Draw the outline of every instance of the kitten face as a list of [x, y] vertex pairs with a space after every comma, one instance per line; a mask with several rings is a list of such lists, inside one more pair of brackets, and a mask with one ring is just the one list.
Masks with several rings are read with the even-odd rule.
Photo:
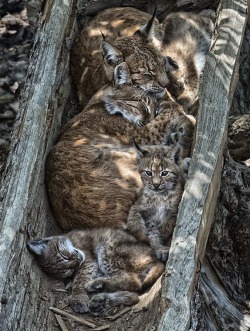
[[177, 164], [179, 159], [180, 146], [178, 145], [174, 147], [167, 147], [157, 146], [147, 147], [147, 149], [139, 149], [142, 155], [139, 159], [139, 170], [144, 187], [148, 188], [153, 191], [159, 193], [163, 193], [170, 190], [174, 189], [175, 185], [179, 182], [180, 174], [180, 169]]
[[143, 168], [141, 172], [141, 178], [145, 187], [146, 186], [151, 190], [157, 192], [161, 192], [166, 191], [173, 189], [177, 182], [179, 175], [178, 167], [174, 163], [169, 160], [167, 160], [160, 156], [156, 154], [150, 158], [146, 158], [143, 163]]
[[38, 261], [41, 267], [45, 272], [54, 277], [61, 279], [71, 277], [85, 260], [85, 255], [82, 251], [78, 249], [73, 246], [71, 241], [67, 238], [59, 236], [54, 236], [56, 237], [51, 237], [40, 240], [36, 240], [34, 241], [30, 240], [27, 244], [28, 249], [35, 254]]

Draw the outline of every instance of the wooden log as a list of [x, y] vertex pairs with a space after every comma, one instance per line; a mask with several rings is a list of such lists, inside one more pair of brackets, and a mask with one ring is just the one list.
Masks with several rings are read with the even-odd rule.
[[0, 248], [1, 252], [0, 267], [0, 316], [1, 330], [7, 331], [20, 330], [52, 330], [51, 313], [49, 314], [48, 306], [55, 304], [51, 290], [51, 282], [36, 266], [26, 248], [26, 241], [31, 234], [41, 236], [52, 232], [52, 218], [46, 196], [44, 184], [44, 164], [47, 152], [51, 148], [58, 133], [62, 115], [70, 90], [68, 68], [69, 48], [66, 42], [70, 43], [75, 34], [74, 21], [71, 16], [73, 9], [74, 0], [62, 1], [56, 0], [46, 2], [43, 14], [39, 22], [39, 26], [30, 60], [25, 89], [23, 90], [19, 115], [12, 137], [10, 152], [1, 187], [0, 232]]
[[208, 236], [212, 222], [220, 185], [221, 171], [223, 163], [223, 157], [227, 136], [227, 120], [236, 82], [235, 78], [238, 58], [244, 32], [247, 16], [247, 2], [243, 0], [236, 2], [231, 0], [221, 1], [220, 11], [217, 23], [217, 31], [216, 40], [208, 55], [199, 91], [199, 107], [197, 123], [196, 139], [189, 173], [189, 177], [179, 209], [176, 227], [173, 236], [169, 258], [166, 268], [166, 274], [162, 291], [162, 304], [166, 309], [162, 316], [158, 327], [158, 331], [182, 331], [189, 329], [191, 316], [190, 309], [190, 304], [193, 296], [195, 283], [197, 279], [196, 273], [203, 258]]

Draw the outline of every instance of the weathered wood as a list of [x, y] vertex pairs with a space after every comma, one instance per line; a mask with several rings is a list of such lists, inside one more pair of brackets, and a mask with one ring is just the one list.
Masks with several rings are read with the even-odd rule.
[[52, 232], [51, 223], [52, 218], [46, 197], [44, 182], [44, 163], [47, 151], [51, 148], [60, 125], [62, 113], [70, 90], [67, 67], [69, 54], [66, 41], [70, 42], [75, 32], [71, 16], [74, 0], [62, 1], [56, 0], [47, 2], [43, 16], [40, 20], [38, 32], [35, 39], [28, 72], [26, 86], [23, 92], [18, 119], [13, 133], [10, 154], [2, 182], [0, 218], [0, 248], [1, 252], [0, 267], [0, 297], [1, 301], [0, 312], [1, 330], [7, 331], [20, 330], [53, 330], [51, 319], [52, 315], [46, 306], [55, 304], [51, 289], [51, 281], [36, 266], [26, 248], [26, 241], [30, 234], [38, 233], [39, 237]]
[[247, 16], [247, 1], [222, 1], [217, 24], [217, 33], [216, 40], [208, 56], [200, 86], [199, 99], [200, 99], [197, 123], [196, 139], [189, 173], [189, 177], [179, 209], [176, 227], [174, 233], [168, 262], [166, 268], [166, 274], [162, 292], [162, 301], [166, 308], [158, 327], [158, 331], [182, 331], [189, 329], [191, 316], [190, 311], [190, 305], [197, 276], [196, 272], [203, 257], [209, 232], [212, 222], [220, 184], [221, 172], [223, 161], [223, 156], [227, 135], [227, 119], [235, 86], [231, 85], [236, 83], [234, 77]]

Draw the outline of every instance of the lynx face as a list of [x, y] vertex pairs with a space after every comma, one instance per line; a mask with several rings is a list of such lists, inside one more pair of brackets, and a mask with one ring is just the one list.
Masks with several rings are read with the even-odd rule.
[[129, 121], [139, 126], [140, 127], [154, 119], [156, 115], [156, 111], [158, 103], [153, 95], [149, 95], [140, 89], [135, 87], [132, 83], [132, 78], [127, 65], [124, 61], [116, 67], [114, 72], [112, 92], [108, 92], [110, 93], [104, 99], [104, 103], [106, 111], [111, 114], [120, 114]]
[[48, 274], [57, 278], [62, 279], [67, 278], [73, 276], [73, 275], [84, 261], [85, 259], [85, 254], [80, 250], [74, 247], [69, 239], [61, 236], [56, 236], [34, 241], [30, 240], [27, 244], [28, 249], [35, 254], [42, 269]]
[[174, 189], [175, 185], [180, 182], [180, 169], [177, 164], [179, 159], [180, 147], [177, 143], [176, 148], [168, 147], [163, 147], [153, 146], [143, 149], [138, 146], [137, 147], [142, 155], [139, 159], [139, 170], [144, 187], [149, 189], [155, 192], [163, 193], [163, 194], [167, 191]]

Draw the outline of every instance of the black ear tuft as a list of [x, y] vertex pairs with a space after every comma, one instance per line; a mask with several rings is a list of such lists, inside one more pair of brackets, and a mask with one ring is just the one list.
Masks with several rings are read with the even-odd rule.
[[101, 30], [100, 30], [103, 40], [105, 40], [105, 36]]
[[150, 42], [154, 43], [155, 35], [155, 20], [157, 9], [157, 7], [156, 6], [153, 15], [149, 21], [145, 24], [138, 30], [135, 32], [133, 36], [143, 38], [145, 41], [145, 39], [149, 42]]
[[133, 139], [135, 147], [139, 152], [141, 156], [145, 157], [150, 153], [147, 151], [142, 149], [136, 142], [134, 138]]

